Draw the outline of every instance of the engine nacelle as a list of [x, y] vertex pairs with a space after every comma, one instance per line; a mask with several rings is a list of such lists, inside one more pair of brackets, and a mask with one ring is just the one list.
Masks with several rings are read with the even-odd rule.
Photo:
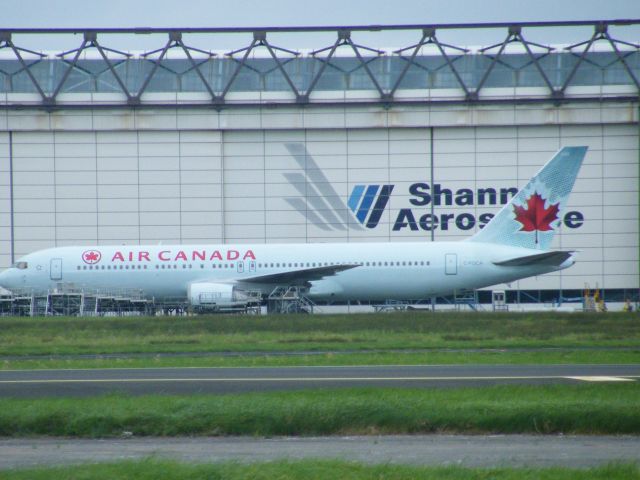
[[215, 308], [235, 305], [242, 300], [243, 295], [238, 291], [234, 285], [217, 283], [206, 283], [193, 283], [189, 285], [188, 294], [189, 301], [192, 306], [206, 308]]

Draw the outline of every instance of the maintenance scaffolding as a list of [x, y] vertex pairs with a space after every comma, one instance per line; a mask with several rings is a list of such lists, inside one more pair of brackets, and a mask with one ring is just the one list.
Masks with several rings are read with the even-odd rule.
[[267, 300], [267, 312], [279, 314], [294, 313], [314, 313], [314, 308], [316, 308], [316, 304], [306, 296], [307, 289], [299, 286], [278, 286], [272, 291]]
[[145, 296], [144, 291], [139, 289], [93, 289], [79, 288], [72, 284], [59, 283], [54, 289], [46, 291], [38, 291], [27, 289], [0, 294], [0, 316], [104, 316], [169, 315], [179, 316], [194, 313], [227, 313], [260, 314], [262, 299], [260, 292], [244, 292], [242, 299], [231, 304], [192, 307], [186, 297], [172, 297], [152, 298]]
[[129, 315], [153, 315], [157, 308], [154, 300], [145, 297], [142, 290], [132, 289], [91, 290], [80, 288], [67, 284], [59, 284], [56, 288], [46, 291], [24, 290], [16, 290], [8, 294], [0, 296], [0, 316], [91, 316], [114, 315], [122, 316]]

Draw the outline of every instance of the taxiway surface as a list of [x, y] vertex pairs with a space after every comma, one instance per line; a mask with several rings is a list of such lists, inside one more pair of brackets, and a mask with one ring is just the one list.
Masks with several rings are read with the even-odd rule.
[[394, 463], [432, 465], [453, 465], [471, 467], [544, 467], [559, 466], [573, 468], [593, 467], [615, 461], [640, 462], [640, 437], [634, 436], [494, 435], [419, 435], [403, 436], [380, 436], [276, 438], [261, 439], [248, 437], [190, 438], [68, 439], [39, 438], [31, 439], [0, 439], [0, 468], [17, 468], [40, 465], [76, 464], [86, 462], [100, 462], [138, 459], [147, 457], [168, 458], [194, 463], [231, 461], [246, 462], [310, 459], [338, 459], [368, 463]]
[[87, 396], [115, 392], [120, 392], [137, 395], [150, 394], [238, 393], [243, 392], [297, 390], [307, 388], [366, 387], [397, 387], [422, 388], [496, 385], [501, 384], [539, 384], [591, 382], [630, 382], [640, 380], [640, 364], [624, 365], [461, 365], [304, 367], [214, 368], [90, 369], [50, 370], [14, 370], [0, 371], [0, 396], [31, 398], [54, 396]]

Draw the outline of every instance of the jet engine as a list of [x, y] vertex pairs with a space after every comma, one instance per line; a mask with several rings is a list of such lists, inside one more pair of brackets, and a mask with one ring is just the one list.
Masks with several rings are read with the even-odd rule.
[[245, 300], [246, 296], [232, 284], [212, 283], [198, 282], [189, 285], [188, 294], [189, 301], [192, 306], [202, 308], [212, 308], [212, 309], [237, 305]]

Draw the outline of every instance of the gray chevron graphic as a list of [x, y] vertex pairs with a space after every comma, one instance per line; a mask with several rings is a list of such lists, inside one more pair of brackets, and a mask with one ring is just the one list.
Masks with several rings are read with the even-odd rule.
[[336, 230], [343, 231], [348, 229], [361, 231], [365, 229], [356, 221], [351, 218], [348, 207], [336, 191], [306, 148], [303, 143], [286, 143], [285, 146], [300, 167], [306, 173], [284, 173], [285, 178], [296, 188], [302, 197], [291, 197], [284, 199], [311, 223], [325, 231]]

